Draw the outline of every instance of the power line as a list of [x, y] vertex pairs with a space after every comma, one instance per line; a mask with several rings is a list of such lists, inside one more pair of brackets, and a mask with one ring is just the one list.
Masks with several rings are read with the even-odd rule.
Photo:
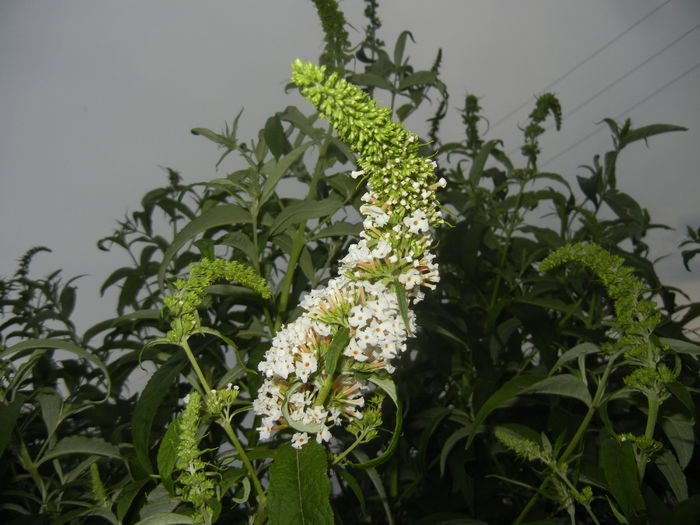
[[568, 118], [582, 108], [599, 96], [610, 89], [615, 86], [655, 58], [664, 52], [694, 31], [700, 28], [700, 23], [699, 23], [684, 33], [643, 61], [629, 71], [600, 90], [565, 114], [563, 118]]
[[[594, 58], [648, 18], [673, 0], [667, 0], [652, 10], [643, 17], [598, 49], [556, 79], [540, 90], [540, 92], [546, 92], [554, 86]], [[516, 108], [497, 121], [492, 127], [492, 129], [503, 123], [512, 116], [532, 102], [529, 98]]]
[[[676, 82], [680, 80], [700, 67], [700, 61], [693, 66], [681, 74], [655, 90], [651, 93], [614, 117], [613, 120], [617, 121], [650, 99]], [[604, 129], [601, 124], [595, 130], [589, 133], [573, 144], [549, 159], [540, 166], [543, 167], [565, 154], [590, 138], [599, 132]]]
[[[564, 114], [564, 120], [568, 118], [598, 97], [621, 82], [628, 77], [673, 46], [693, 32], [700, 28], [700, 22], [694, 26], [638, 64], [630, 70], [610, 83], [576, 106], [570, 111]], [[545, 127], [546, 132], [555, 125], [551, 124]], [[520, 148], [514, 148], [509, 153], [510, 156]]]

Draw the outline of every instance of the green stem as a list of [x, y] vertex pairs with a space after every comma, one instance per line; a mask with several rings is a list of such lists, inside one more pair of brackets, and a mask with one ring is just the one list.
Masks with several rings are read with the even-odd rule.
[[645, 432], [645, 438], [649, 440], [653, 439], [654, 431], [656, 424], [660, 403], [658, 396], [654, 393], [647, 394], [648, 406], [648, 411], [646, 427]]
[[330, 392], [332, 387], [335, 380], [335, 374], [332, 373], [327, 375], [317, 397], [315, 404], [317, 406], [323, 406], [327, 397]]
[[332, 467], [338, 463], [348, 454], [362, 442], [362, 440], [365, 436], [363, 434], [357, 438], [349, 447], [334, 459], [331, 465]]
[[[578, 427], [574, 436], [558, 460], [564, 462], [575, 449], [582, 438], [595, 411], [599, 405], [605, 392], [608, 378], [614, 363], [619, 356], [624, 352], [619, 351], [609, 359], [591, 404], [586, 414]], [[550, 480], [552, 473], [544, 479], [539, 488], [531, 498], [523, 509], [514, 523], [516, 525], [522, 522], [539, 498], [540, 492]]]
[[266, 500], [266, 496], [255, 470], [250, 460], [246, 454], [244, 449], [235, 434], [228, 418], [224, 418], [220, 423], [229, 438], [229, 439], [238, 453], [241, 460], [249, 473], [258, 496], [260, 508], [264, 507]]
[[183, 338], [180, 342], [180, 346], [182, 347], [186, 354], [197, 376], [204, 391], [207, 396], [211, 394], [211, 389], [203, 374], [203, 373], [197, 362], [189, 345], [186, 338]]
[[543, 481], [540, 486], [538, 490], [532, 496], [526, 505], [522, 510], [513, 523], [513, 525], [519, 525], [525, 518], [535, 504], [539, 498], [540, 492], [546, 485], [549, 481], [553, 474], [550, 473]]

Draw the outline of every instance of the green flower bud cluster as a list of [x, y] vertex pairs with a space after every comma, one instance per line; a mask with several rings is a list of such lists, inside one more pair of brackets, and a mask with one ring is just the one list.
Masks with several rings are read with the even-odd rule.
[[91, 488], [93, 497], [95, 501], [98, 505], [105, 505], [108, 501], [104, 485], [99, 472], [99, 468], [97, 463], [91, 463], [90, 468]]
[[627, 363], [640, 367], [624, 379], [626, 386], [648, 395], [653, 395], [662, 400], [668, 395], [664, 385], [675, 380], [676, 374], [661, 363], [668, 347], [659, 343], [651, 334], [660, 321], [661, 317], [652, 301], [641, 299], [645, 289], [643, 283], [633, 275], [633, 269], [625, 266], [622, 258], [611, 254], [596, 244], [592, 243], [584, 245], [579, 243], [562, 247], [551, 254], [540, 263], [540, 270], [547, 271], [570, 262], [578, 262], [593, 271], [603, 284], [614, 305], [615, 314], [614, 327], [620, 336], [613, 348], [625, 349], [625, 358]]
[[167, 339], [176, 344], [180, 343], [200, 327], [200, 322], [197, 310], [205, 295], [207, 286], [219, 280], [234, 281], [257, 292], [266, 299], [271, 296], [269, 288], [264, 278], [259, 275], [251, 266], [235, 261], [229, 261], [221, 259], [212, 260], [204, 258], [197, 264], [190, 264], [189, 269], [190, 276], [187, 280], [179, 279], [174, 283], [177, 291], [174, 295], [164, 297], [164, 303], [173, 315], [174, 319], [171, 323], [171, 329], [167, 334]]
[[198, 392], [194, 391], [189, 394], [184, 412], [178, 420], [178, 434], [179, 438], [176, 449], [178, 459], [177, 468], [181, 473], [177, 480], [178, 484], [178, 494], [183, 501], [191, 503], [194, 507], [193, 522], [203, 524], [212, 513], [207, 502], [215, 497], [215, 482], [205, 470], [206, 464], [201, 458], [202, 452], [198, 447], [198, 431], [201, 421], [202, 401]]
[[435, 162], [418, 155], [418, 136], [391, 120], [391, 108], [377, 108], [376, 102], [360, 89], [334, 73], [326, 77], [326, 69], [311, 63], [303, 63], [297, 59], [292, 66], [292, 81], [300, 87], [303, 95], [315, 106], [337, 132], [340, 139], [346, 143], [359, 154], [358, 163], [374, 193], [378, 202], [392, 204], [392, 219], [395, 224], [418, 209], [428, 210], [427, 219], [432, 227], [443, 223], [434, 191], [425, 191], [433, 182]]
[[495, 437], [507, 448], [519, 456], [530, 461], [539, 460], [546, 464], [551, 464], [554, 460], [550, 451], [545, 450], [542, 446], [506, 427], [497, 427], [494, 432]]
[[580, 490], [568, 479], [568, 467], [566, 462], [556, 460], [549, 444], [545, 447], [519, 434], [511, 428], [499, 426], [495, 429], [494, 434], [498, 441], [521, 458], [531, 461], [542, 461], [555, 476], [553, 480], [554, 488], [553, 498], [567, 505], [571, 504], [572, 498], [585, 506], [589, 505], [593, 497], [591, 486], [585, 486]]
[[358, 443], [365, 443], [374, 439], [378, 434], [378, 430], [382, 423], [382, 405], [385, 395], [381, 392], [376, 392], [366, 405], [362, 419], [353, 419], [347, 426], [347, 430], [355, 436]]
[[619, 443], [628, 442], [632, 442], [636, 449], [645, 456], [646, 459], [663, 449], [663, 444], [655, 439], [643, 436], [639, 436], [629, 433], [624, 433], [616, 435], [616, 438]]
[[211, 390], [205, 401], [206, 405], [206, 411], [213, 419], [217, 419], [223, 415], [228, 414], [240, 392], [238, 385], [234, 385], [230, 382], [225, 389]]

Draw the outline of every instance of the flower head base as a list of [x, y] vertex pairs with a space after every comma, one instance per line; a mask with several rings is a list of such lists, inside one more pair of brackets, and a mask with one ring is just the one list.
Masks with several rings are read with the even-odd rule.
[[[417, 156], [417, 136], [392, 121], [390, 109], [380, 108], [362, 91], [334, 74], [326, 77], [324, 68], [297, 60], [293, 65], [292, 79], [311, 103], [315, 105], [337, 131], [340, 139], [348, 143], [359, 155], [360, 170], [350, 173], [353, 178], [363, 177], [368, 185], [360, 211], [365, 217], [359, 241], [351, 246], [341, 262], [340, 274], [324, 287], [311, 292], [300, 302], [305, 313], [277, 333], [259, 368], [266, 378], [253, 405], [254, 411], [263, 417], [259, 430], [261, 438], [268, 438], [273, 430], [290, 426], [298, 432], [293, 435], [293, 446], [300, 448], [314, 434], [318, 443], [330, 441], [333, 427], [362, 420], [368, 374], [388, 375], [395, 371], [391, 361], [405, 351], [407, 338], [415, 334], [415, 315], [408, 307], [423, 298], [423, 288], [433, 289], [439, 280], [438, 268], [429, 250], [432, 244], [431, 229], [443, 222], [434, 191], [445, 183], [435, 181], [433, 161]], [[380, 406], [372, 406], [374, 417], [379, 418]]]

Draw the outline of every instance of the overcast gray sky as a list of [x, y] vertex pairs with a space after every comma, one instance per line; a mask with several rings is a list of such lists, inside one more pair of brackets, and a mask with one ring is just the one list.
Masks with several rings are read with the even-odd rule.
[[[98, 252], [94, 242], [110, 233], [126, 212], [136, 210], [143, 193], [166, 182], [164, 166], [179, 170], [187, 183], [214, 178], [217, 152], [212, 144], [189, 133], [190, 128], [201, 126], [218, 130], [244, 107], [239, 137], [251, 139], [270, 114], [291, 104], [305, 104], [296, 96], [283, 93], [293, 58], [316, 60], [322, 48], [322, 33], [310, 0], [172, 1], [0, 0], [0, 241], [0, 275], [11, 275], [17, 258], [32, 245], [47, 245], [54, 253], [39, 255], [34, 267], [39, 273], [62, 267], [66, 276], [89, 274], [79, 281], [79, 325], [85, 327], [113, 313], [113, 300], [97, 300], [100, 282], [125, 260], [123, 255]], [[563, 173], [572, 183], [595, 152], [603, 153], [610, 145], [608, 132], [595, 124], [605, 117], [630, 116], [636, 126], [662, 122], [687, 126], [689, 131], [652, 139], [649, 148], [636, 143], [621, 159], [618, 185], [649, 209], [653, 219], [677, 229], [654, 235], [654, 256], [670, 255], [660, 266], [663, 277], [700, 300], [699, 263], [689, 275], [682, 267], [677, 246], [684, 236], [685, 224], [700, 226], [700, 174], [700, 3], [696, 0], [440, 0], [395, 0], [381, 2], [382, 37], [390, 47], [401, 30], [410, 29], [417, 43], [407, 47], [415, 65], [429, 67], [438, 48], [444, 48], [444, 75], [451, 93], [452, 111], [443, 135], [458, 138], [462, 132], [457, 112], [467, 91], [477, 94], [492, 125], [489, 138], [505, 138], [508, 150], [518, 146], [517, 123], [523, 123], [532, 106], [513, 111], [564, 75], [550, 90], [558, 94], [564, 107], [564, 128], [542, 140], [547, 171]], [[360, 0], [341, 1], [349, 22], [359, 29], [365, 24]], [[422, 121], [411, 125], [419, 133], [426, 129]]]

